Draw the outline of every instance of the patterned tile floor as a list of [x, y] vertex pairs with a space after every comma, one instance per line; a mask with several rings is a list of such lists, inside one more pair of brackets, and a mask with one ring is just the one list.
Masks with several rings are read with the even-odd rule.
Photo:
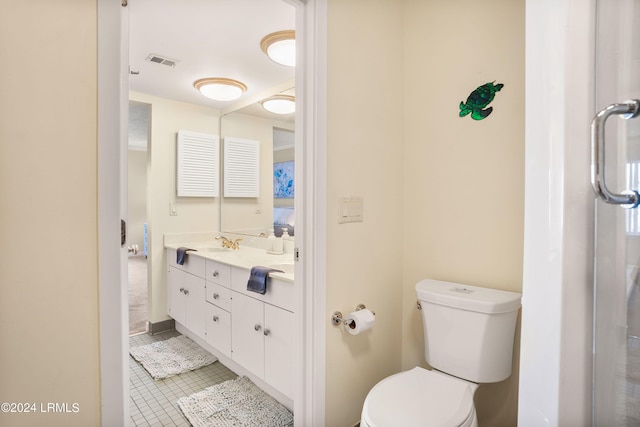
[[[152, 378], [143, 367], [130, 356], [129, 360], [130, 372], [130, 426], [190, 426], [189, 422], [183, 415], [177, 404], [178, 399], [199, 391], [218, 383], [231, 379], [235, 379], [237, 375], [219, 362], [214, 363], [208, 366], [189, 372], [157, 381]], [[130, 346], [137, 346], [168, 339], [181, 334], [175, 331], [171, 331], [152, 336], [146, 333], [130, 336]]]

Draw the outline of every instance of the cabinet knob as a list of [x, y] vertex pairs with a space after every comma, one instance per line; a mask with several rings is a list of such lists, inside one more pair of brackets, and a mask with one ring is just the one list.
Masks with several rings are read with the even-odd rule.
[[216, 322], [220, 319], [219, 318], [216, 314], [214, 317], [213, 315], [213, 321]]
[[214, 293], [213, 296], [214, 299], [218, 299], [219, 298], [219, 294], [218, 293]]
[[189, 293], [188, 289], [184, 289], [183, 293], [186, 295], [190, 294]]
[[218, 270], [214, 271], [212, 275], [214, 276], [212, 277], [217, 277], [219, 276], [219, 272], [217, 271]]
[[179, 291], [184, 294], [185, 290], [184, 288], [180, 288]]
[[270, 330], [268, 329], [264, 329], [263, 333], [264, 335], [265, 336], [271, 335], [270, 334]]
[[257, 324], [254, 327], [255, 331], [260, 331], [261, 329], [261, 325]]

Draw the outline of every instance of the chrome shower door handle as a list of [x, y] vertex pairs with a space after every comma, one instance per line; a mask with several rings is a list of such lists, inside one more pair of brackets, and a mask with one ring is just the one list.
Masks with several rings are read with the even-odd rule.
[[629, 100], [622, 103], [612, 104], [606, 107], [596, 114], [591, 123], [591, 182], [596, 195], [606, 202], [612, 204], [622, 205], [628, 208], [636, 208], [640, 202], [640, 194], [635, 190], [625, 190], [620, 194], [612, 193], [607, 187], [605, 181], [605, 125], [607, 118], [613, 115], [622, 115], [624, 119], [636, 118], [640, 113], [640, 101], [636, 100]]

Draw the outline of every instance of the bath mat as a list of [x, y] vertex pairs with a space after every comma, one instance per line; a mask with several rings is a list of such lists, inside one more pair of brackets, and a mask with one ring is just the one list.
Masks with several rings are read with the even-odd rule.
[[191, 424], [195, 427], [215, 426], [226, 427], [264, 427], [293, 426], [293, 414], [286, 408], [265, 392], [258, 388], [249, 378], [242, 376], [236, 379], [231, 380], [209, 387], [204, 390], [178, 400], [178, 405]]
[[209, 353], [193, 341], [185, 336], [181, 335], [166, 340], [136, 347], [130, 349], [130, 353], [133, 358], [142, 364], [149, 374], [156, 380], [165, 378], [185, 372], [197, 369], [217, 361], [217, 358]]

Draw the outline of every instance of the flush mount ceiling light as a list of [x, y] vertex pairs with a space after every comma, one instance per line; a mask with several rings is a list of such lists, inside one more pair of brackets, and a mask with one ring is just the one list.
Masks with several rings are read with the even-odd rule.
[[289, 114], [295, 112], [295, 97], [288, 95], [275, 95], [261, 102], [264, 109], [270, 112], [277, 114]]
[[247, 89], [246, 85], [236, 80], [225, 78], [204, 78], [196, 81], [193, 85], [203, 95], [208, 98], [219, 101], [229, 101], [239, 98]]
[[293, 30], [287, 30], [283, 31], [275, 32], [264, 37], [260, 44], [262, 51], [271, 59], [278, 64], [295, 67], [296, 59], [295, 31]]

